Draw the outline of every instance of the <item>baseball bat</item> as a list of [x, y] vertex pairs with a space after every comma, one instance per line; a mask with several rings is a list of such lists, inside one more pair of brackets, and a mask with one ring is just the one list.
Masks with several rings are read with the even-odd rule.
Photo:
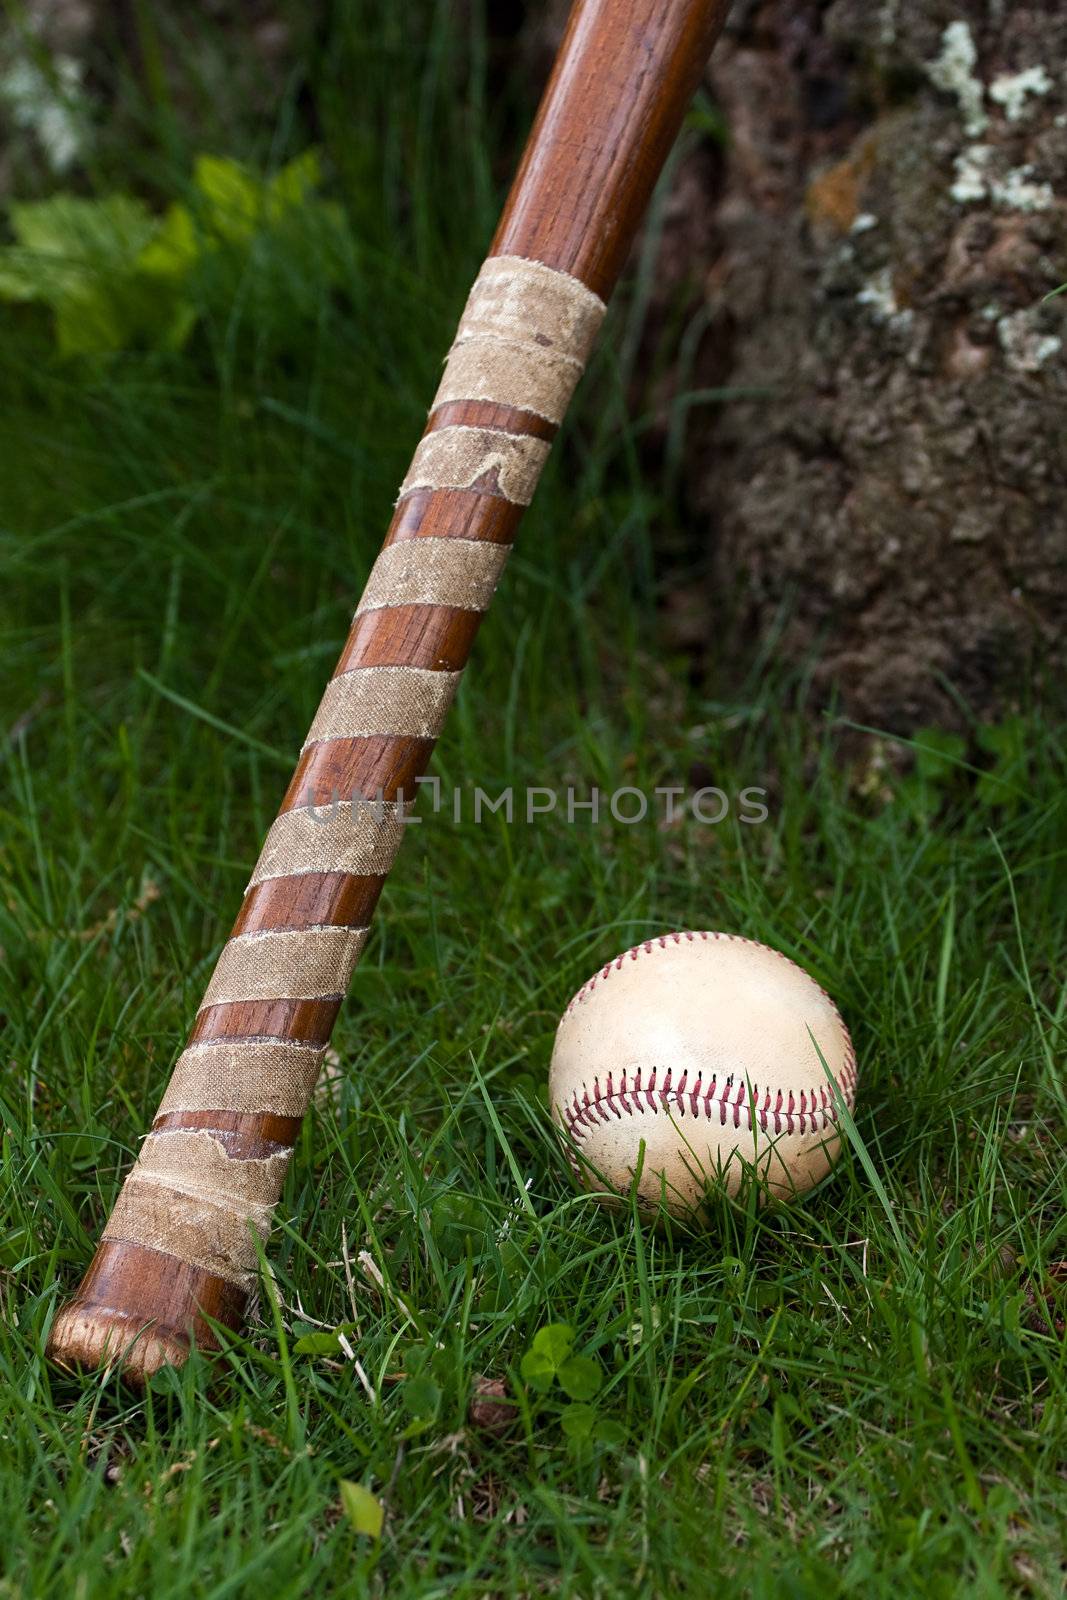
[[199, 1347], [218, 1348], [212, 1325], [240, 1328], [287, 1165], [338, 1012], [403, 831], [403, 823], [509, 551], [662, 167], [723, 21], [728, 0], [577, 0], [488, 256], [472, 288], [433, 404], [344, 646], [162, 1102], [79, 1289], [54, 1319], [47, 1351], [63, 1366], [118, 1365], [135, 1384]]

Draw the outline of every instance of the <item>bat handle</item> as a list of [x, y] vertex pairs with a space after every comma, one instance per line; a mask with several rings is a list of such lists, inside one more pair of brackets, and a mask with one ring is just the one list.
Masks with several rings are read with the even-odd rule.
[[79, 1290], [54, 1320], [48, 1351], [64, 1366], [119, 1362], [134, 1382], [184, 1357], [191, 1343], [214, 1348], [213, 1324], [240, 1327], [291, 1152], [335, 1021], [425, 768], [515, 534], [600, 325], [610, 293], [722, 20], [725, 0], [578, 0], [492, 246], [471, 293], [426, 425], [344, 647], [161, 1105]]

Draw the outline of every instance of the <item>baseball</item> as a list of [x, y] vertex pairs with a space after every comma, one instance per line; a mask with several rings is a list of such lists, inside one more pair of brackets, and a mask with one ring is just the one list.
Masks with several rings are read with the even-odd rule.
[[709, 1186], [737, 1195], [746, 1173], [756, 1178], [766, 1198], [787, 1199], [806, 1192], [826, 1174], [840, 1150], [837, 1101], [827, 1069], [851, 1109], [858, 1071], [849, 1034], [832, 1000], [799, 965], [766, 945], [728, 933], [682, 931], [646, 941], [610, 961], [574, 995], [558, 1027], [550, 1067], [550, 1099], [555, 1119], [563, 1131], [575, 1174], [587, 1187], [628, 1193], [638, 1171], [638, 1199], [679, 1216], [698, 1214]]

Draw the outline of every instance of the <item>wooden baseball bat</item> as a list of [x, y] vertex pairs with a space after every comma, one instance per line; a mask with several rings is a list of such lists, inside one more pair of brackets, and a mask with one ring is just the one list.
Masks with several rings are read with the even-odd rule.
[[208, 1320], [238, 1329], [257, 1276], [258, 1241], [266, 1239], [288, 1162], [335, 1020], [403, 830], [402, 818], [428, 761], [477, 631], [656, 181], [724, 18], [727, 0], [577, 0], [489, 255], [475, 281], [426, 424], [349, 634], [163, 1100], [78, 1292], [53, 1321], [48, 1353], [66, 1367], [118, 1363], [134, 1383], [185, 1357], [191, 1344], [218, 1348]]

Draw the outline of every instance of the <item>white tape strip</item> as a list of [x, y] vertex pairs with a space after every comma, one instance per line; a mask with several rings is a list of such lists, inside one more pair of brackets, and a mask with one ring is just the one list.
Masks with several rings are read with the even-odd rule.
[[550, 448], [549, 441], [502, 430], [459, 425], [441, 427], [423, 436], [416, 449], [410, 469], [401, 486], [399, 499], [416, 489], [471, 488], [492, 473], [496, 492], [519, 506], [529, 504]]
[[491, 599], [509, 554], [509, 546], [490, 542], [425, 536], [402, 540], [384, 547], [374, 565], [355, 615], [389, 606], [424, 604], [449, 606], [484, 612]]
[[453, 401], [480, 400], [528, 410], [555, 424], [562, 420], [605, 313], [605, 304], [578, 280], [533, 261], [515, 257], [495, 257], [486, 261], [471, 291], [433, 406]]
[[179, 1056], [157, 1114], [226, 1110], [244, 1113], [272, 1113], [283, 1116], [301, 1117], [307, 1108], [324, 1053], [324, 1047], [303, 1045], [281, 1040], [258, 1039], [252, 1040], [223, 1040], [190, 1045]]
[[[354, 874], [383, 875], [389, 871], [403, 836], [400, 804], [396, 803], [373, 800], [341, 801], [321, 807], [301, 807], [279, 815], [270, 829], [248, 887], [268, 879], [315, 872], [342, 871]], [[407, 802], [402, 810], [411, 810]]]
[[250, 933], [233, 938], [224, 946], [200, 1007], [251, 1000], [274, 999], [312, 999], [343, 995], [370, 930], [325, 926], [304, 929]]
[[328, 740], [379, 735], [425, 738], [438, 736], [462, 674], [402, 666], [360, 667], [331, 679], [311, 726], [305, 746]]

